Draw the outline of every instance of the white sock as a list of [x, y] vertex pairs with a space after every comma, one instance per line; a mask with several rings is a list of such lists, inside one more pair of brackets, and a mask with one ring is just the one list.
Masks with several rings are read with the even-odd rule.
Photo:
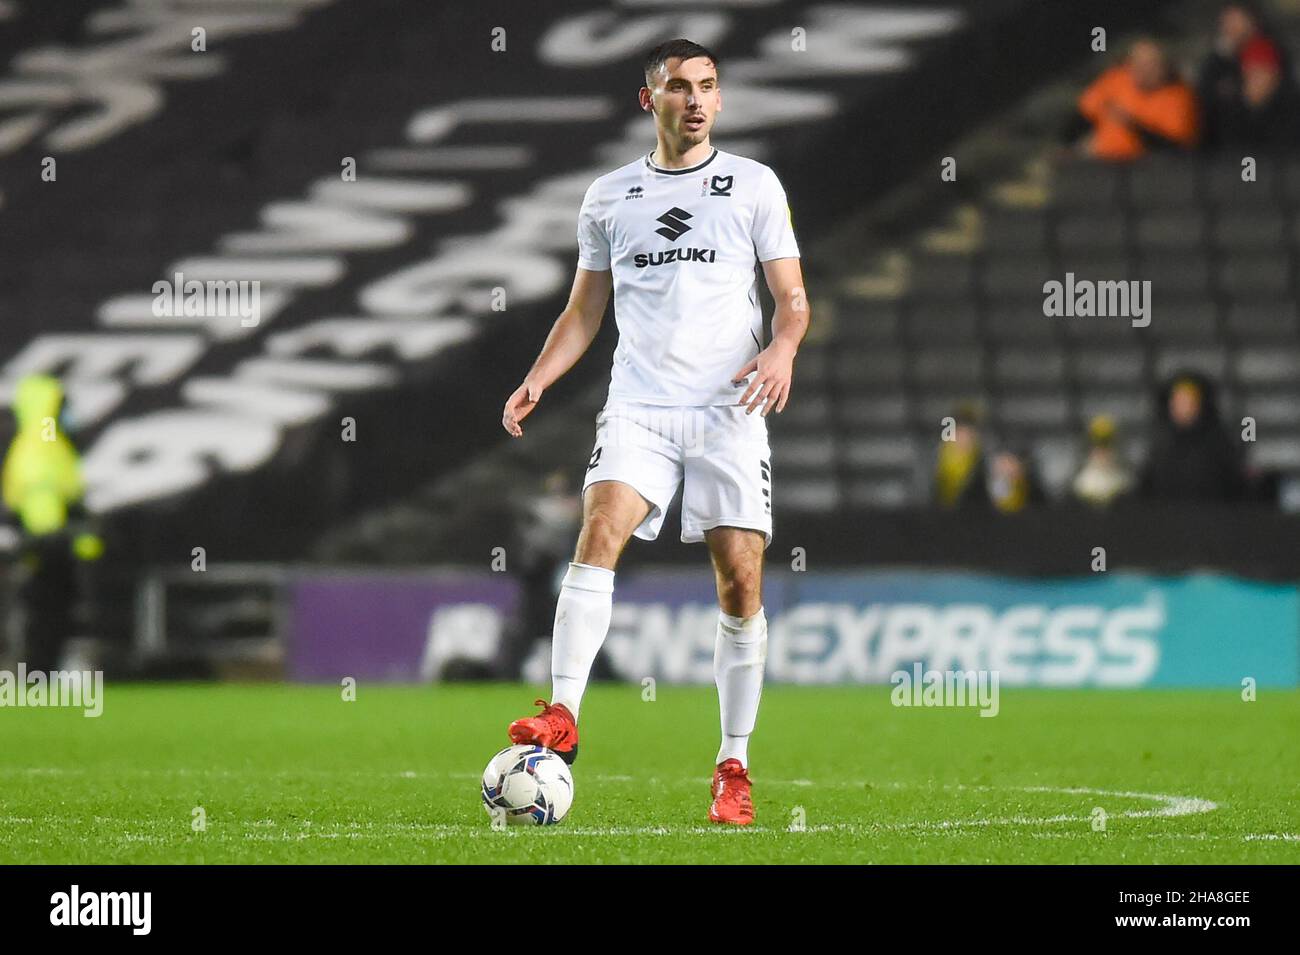
[[747, 769], [747, 750], [749, 738], [754, 729], [760, 701], [767, 644], [767, 623], [764, 611], [762, 606], [752, 617], [742, 618], [720, 612], [714, 662], [715, 681], [718, 688], [721, 718], [722, 740], [716, 763], [735, 758]]
[[611, 619], [614, 570], [571, 561], [559, 594], [553, 631], [552, 668], [553, 687], [551, 702], [565, 705], [577, 720], [582, 697], [585, 691], [591, 668], [607, 634]]

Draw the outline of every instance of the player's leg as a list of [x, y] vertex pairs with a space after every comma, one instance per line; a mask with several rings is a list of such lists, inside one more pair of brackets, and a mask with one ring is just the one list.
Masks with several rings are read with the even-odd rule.
[[770, 453], [764, 419], [731, 405], [699, 410], [706, 423], [699, 431], [702, 439], [685, 460], [682, 541], [707, 541], [715, 573], [720, 605], [715, 650], [715, 679], [718, 687], [722, 736], [714, 777], [714, 802], [709, 814], [712, 821], [746, 824], [754, 818], [749, 793], [747, 744], [756, 720], [766, 654], [767, 630], [761, 595], [762, 557], [772, 532]]
[[621, 553], [635, 531], [650, 514], [654, 507], [636, 488], [620, 480], [606, 479], [587, 484], [583, 494], [583, 520], [575, 550], [574, 561], [580, 563], [613, 571]]
[[715, 646], [714, 668], [719, 697], [722, 738], [716, 764], [735, 758], [744, 768], [748, 766], [748, 743], [755, 726], [761, 694], [766, 653], [767, 624], [762, 604], [761, 587], [764, 535], [754, 530], [722, 526], [705, 532], [714, 568], [720, 609]]
[[552, 703], [564, 705], [576, 720], [592, 666], [607, 635], [612, 611], [612, 597], [617, 560], [634, 532], [655, 508], [636, 489], [621, 481], [605, 480], [588, 485], [584, 493], [583, 523], [575, 550], [575, 556], [563, 581], [557, 605], [553, 634], [552, 665]]
[[678, 453], [660, 432], [651, 412], [639, 407], [612, 403], [598, 417], [596, 444], [584, 480], [582, 529], [557, 601], [552, 648], [553, 697], [538, 716], [517, 720], [508, 729], [513, 742], [546, 745], [571, 764], [577, 755], [579, 711], [593, 663], [607, 635], [611, 617], [616, 562], [631, 535], [654, 540], [682, 477]]
[[634, 488], [620, 481], [608, 480], [587, 485], [583, 495], [583, 522], [574, 556], [564, 577], [557, 600], [552, 643], [552, 694], [550, 703], [537, 702], [545, 707], [540, 715], [512, 722], [508, 732], [513, 743], [528, 743], [550, 747], [570, 764], [576, 759], [578, 742], [577, 720], [592, 666], [608, 632], [611, 617], [615, 566], [624, 546], [654, 507]]
[[767, 624], [763, 610], [761, 590], [765, 534], [753, 529], [719, 526], [705, 532], [714, 568], [720, 609], [715, 647], [714, 670], [720, 705], [721, 743], [716, 759], [710, 820], [745, 825], [754, 819], [748, 772], [748, 744], [755, 727], [762, 689], [767, 641]]

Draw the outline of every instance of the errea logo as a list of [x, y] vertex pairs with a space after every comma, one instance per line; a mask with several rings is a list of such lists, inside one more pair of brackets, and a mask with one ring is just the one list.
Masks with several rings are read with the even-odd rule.
[[638, 198], [642, 198], [644, 193], [644, 188], [638, 185], [629, 188], [624, 200]]

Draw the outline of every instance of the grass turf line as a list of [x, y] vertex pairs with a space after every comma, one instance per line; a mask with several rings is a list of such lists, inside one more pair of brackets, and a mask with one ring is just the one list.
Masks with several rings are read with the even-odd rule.
[[[718, 730], [716, 693], [712, 687], [659, 687], [655, 702], [642, 702], [640, 685], [593, 685], [584, 703], [574, 808], [557, 828], [492, 831], [478, 798], [478, 776], [514, 717], [531, 713], [538, 688], [515, 685], [381, 686], [360, 683], [357, 702], [344, 702], [335, 686], [106, 686], [104, 716], [86, 720], [79, 710], [0, 708], [0, 863], [362, 863], [765, 862], [884, 863], [1295, 863], [1300, 861], [1300, 692], [1263, 689], [1256, 702], [1241, 702], [1238, 689], [1134, 691], [1003, 689], [999, 716], [981, 719], [975, 709], [894, 708], [887, 687], [767, 687], [750, 755], [758, 823], [746, 831], [708, 826], [705, 815]], [[1216, 809], [1162, 816], [1189, 808], [1141, 794], [1210, 800]], [[1094, 832], [1090, 816], [1096, 806], [1107, 812], [1106, 832]], [[194, 808], [206, 813], [206, 831], [193, 831]]]

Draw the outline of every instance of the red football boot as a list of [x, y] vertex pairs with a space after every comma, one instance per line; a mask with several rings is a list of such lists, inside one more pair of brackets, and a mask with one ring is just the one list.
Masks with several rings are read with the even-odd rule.
[[712, 787], [713, 802], [708, 815], [711, 822], [747, 826], [753, 822], [754, 812], [750, 789], [751, 783], [747, 771], [736, 758], [726, 760], [716, 767]]
[[548, 704], [544, 699], [537, 699], [534, 705], [543, 706], [542, 712], [534, 717], [522, 718], [511, 723], [508, 731], [509, 737], [514, 744], [524, 744], [539, 745], [552, 750], [567, 764], [572, 765], [576, 759], [578, 747], [578, 729], [572, 714], [564, 704]]

